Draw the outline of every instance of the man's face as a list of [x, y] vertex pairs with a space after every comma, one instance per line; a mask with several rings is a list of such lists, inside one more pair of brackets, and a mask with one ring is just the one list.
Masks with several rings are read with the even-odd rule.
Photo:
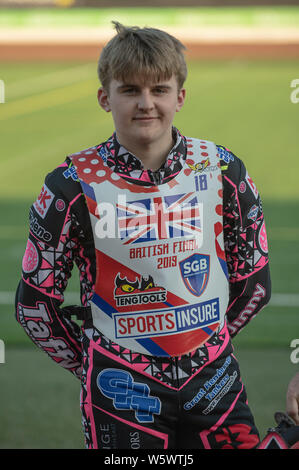
[[173, 120], [176, 112], [180, 110], [184, 103], [185, 95], [185, 89], [178, 90], [177, 80], [173, 75], [171, 79], [162, 81], [158, 83], [145, 83], [136, 79], [124, 82], [113, 79], [110, 83], [109, 91], [108, 93], [101, 87], [98, 93], [99, 105], [108, 112], [111, 111], [113, 117], [116, 133], [120, 143], [128, 149], [132, 148], [135, 149], [139, 146], [162, 142], [171, 138], [171, 132]]

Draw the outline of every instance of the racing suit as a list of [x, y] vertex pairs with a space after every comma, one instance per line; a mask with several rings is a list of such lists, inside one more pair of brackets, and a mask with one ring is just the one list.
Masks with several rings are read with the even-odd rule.
[[[23, 275], [16, 294], [16, 318], [33, 341], [56, 362], [71, 372], [81, 380], [81, 408], [86, 447], [112, 449], [165, 448], [252, 448], [258, 445], [259, 437], [247, 400], [237, 361], [234, 356], [231, 340], [269, 301], [271, 286], [268, 259], [267, 238], [260, 196], [242, 161], [225, 147], [217, 145], [222, 177], [224, 246], [229, 282], [229, 300], [224, 325], [201, 346], [187, 354], [173, 357], [158, 357], [134, 352], [111, 340], [94, 326], [88, 305], [93, 294], [96, 277], [95, 249], [90, 217], [73, 162], [69, 157], [46, 177], [42, 190], [30, 210], [30, 232], [22, 264]], [[174, 145], [165, 162], [158, 171], [145, 170], [140, 160], [121, 146], [114, 134], [104, 143], [96, 147], [99, 157], [104, 144], [109, 150], [107, 163], [114, 174], [137, 185], [152, 186], [170, 182], [181, 171], [192, 171], [192, 162], [186, 138], [173, 127]], [[63, 307], [64, 293], [75, 262], [79, 270], [82, 307]], [[72, 319], [72, 314], [83, 320], [82, 326]]]

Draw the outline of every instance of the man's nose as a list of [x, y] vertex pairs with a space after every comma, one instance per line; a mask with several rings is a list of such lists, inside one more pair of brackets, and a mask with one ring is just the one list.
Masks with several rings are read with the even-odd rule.
[[146, 90], [141, 93], [140, 94], [138, 102], [138, 108], [141, 110], [149, 110], [153, 108], [153, 106], [154, 106], [152, 97], [149, 91]]

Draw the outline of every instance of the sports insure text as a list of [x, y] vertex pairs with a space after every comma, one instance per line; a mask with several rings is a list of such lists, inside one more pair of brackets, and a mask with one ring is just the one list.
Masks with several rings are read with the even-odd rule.
[[187, 307], [177, 307], [160, 311], [142, 312], [116, 314], [114, 315], [116, 338], [151, 337], [155, 335], [180, 333], [186, 331], [209, 325], [219, 321], [219, 298], [215, 298], [205, 302], [194, 304]]

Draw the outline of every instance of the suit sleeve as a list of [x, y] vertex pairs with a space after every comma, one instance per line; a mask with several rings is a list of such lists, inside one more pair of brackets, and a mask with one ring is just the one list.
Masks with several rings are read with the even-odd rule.
[[257, 187], [247, 171], [243, 162], [225, 147], [217, 146], [220, 154], [223, 178], [224, 230], [225, 249], [229, 275], [229, 285], [230, 289], [229, 302], [226, 314], [228, 327], [231, 337], [233, 337], [248, 324], [269, 301], [271, 296], [271, 285], [266, 228], [261, 199]]
[[68, 313], [68, 309], [62, 307], [64, 299], [64, 293], [73, 269], [74, 262], [80, 267], [87, 264], [83, 255], [84, 249], [83, 232], [79, 230], [78, 215], [78, 207], [84, 203], [79, 185], [66, 162], [46, 177], [45, 182], [38, 197], [31, 207], [29, 217], [29, 235], [25, 252], [22, 262], [22, 277], [17, 288], [15, 303], [17, 320], [34, 343], [43, 350], [58, 364], [71, 372], [76, 376], [80, 378], [82, 360], [81, 329], [77, 323], [72, 320]]

